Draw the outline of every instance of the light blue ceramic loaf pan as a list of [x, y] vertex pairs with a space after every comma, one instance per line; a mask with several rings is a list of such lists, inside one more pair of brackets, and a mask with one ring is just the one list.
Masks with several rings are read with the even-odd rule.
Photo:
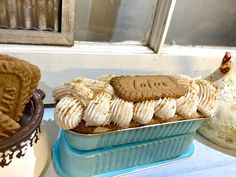
[[175, 158], [188, 151], [194, 137], [194, 133], [189, 133], [191, 134], [180, 135], [167, 138], [157, 139], [149, 141], [136, 143], [127, 144], [118, 146], [110, 147], [88, 151], [83, 151], [75, 149], [68, 145], [62, 134], [61, 136], [56, 144], [58, 143], [58, 145], [53, 147], [58, 149], [52, 149], [55, 155], [54, 160], [57, 159], [57, 163], [60, 167], [62, 177], [86, 177], [106, 173], [111, 171], [118, 170], [141, 165], [148, 164], [169, 159]]
[[140, 142], [159, 138], [168, 137], [184, 134], [188, 133], [195, 132], [198, 128], [207, 118], [199, 118], [197, 119], [185, 120], [159, 124], [148, 125], [140, 127], [124, 129], [116, 131], [104, 133], [96, 134], [81, 134], [70, 131], [61, 130], [65, 133], [65, 138], [69, 145], [77, 149], [82, 150], [91, 150], [104, 147], [120, 145], [129, 143]]

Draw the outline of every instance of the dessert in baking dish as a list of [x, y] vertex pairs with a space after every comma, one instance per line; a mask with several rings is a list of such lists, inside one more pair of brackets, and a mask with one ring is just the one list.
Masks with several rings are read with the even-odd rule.
[[218, 104], [218, 88], [206, 80], [197, 79], [193, 79], [187, 76], [171, 76], [159, 75], [137, 76], [115, 76], [109, 75], [95, 79], [79, 78], [54, 88], [53, 95], [56, 101], [55, 112], [55, 118], [56, 122], [62, 129], [59, 137], [52, 149], [54, 166], [57, 172], [62, 176], [90, 176], [114, 171], [131, 167], [159, 162], [163, 162], [178, 157], [184, 153], [189, 152], [196, 130], [205, 119], [214, 115]]
[[111, 75], [102, 77], [95, 80], [84, 78], [78, 78], [55, 88], [53, 92], [53, 96], [57, 102], [55, 110], [55, 116], [57, 124], [62, 128], [66, 130], [72, 130], [79, 133], [87, 133], [85, 134], [107, 132], [127, 128], [138, 127], [150, 124], [156, 124], [186, 119], [205, 118], [211, 117], [215, 114], [218, 103], [218, 89], [213, 84], [206, 80], [198, 79], [193, 79], [187, 76], [172, 76], [158, 75], [136, 76], [114, 76]]

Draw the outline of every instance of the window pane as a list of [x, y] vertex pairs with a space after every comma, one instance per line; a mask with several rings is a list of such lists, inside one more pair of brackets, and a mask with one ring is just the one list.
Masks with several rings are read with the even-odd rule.
[[190, 45], [203, 45], [226, 46], [236, 46], [236, 1], [234, 0], [186, 0], [177, 0], [175, 8], [170, 25], [165, 44]]
[[58, 15], [59, 15], [61, 10], [60, 9], [61, 0], [0, 0], [0, 28], [7, 29], [18, 29], [35, 30], [56, 31], [60, 31], [59, 28], [59, 23], [61, 23], [57, 20], [59, 19]]
[[145, 44], [149, 36], [157, 0], [93, 0], [76, 0], [76, 7], [75, 30], [75, 40], [82, 41], [106, 41], [110, 42], [133, 41], [140, 41]]

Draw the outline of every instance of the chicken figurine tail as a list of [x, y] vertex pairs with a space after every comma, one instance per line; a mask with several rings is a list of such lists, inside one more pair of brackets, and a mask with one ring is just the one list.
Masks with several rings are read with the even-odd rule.
[[198, 132], [209, 140], [217, 144], [226, 148], [232, 149], [236, 149], [236, 81], [232, 66], [233, 62], [231, 60], [231, 54], [227, 51], [219, 68], [205, 79], [209, 80], [219, 88], [219, 105], [215, 116], [204, 123], [198, 130]]
[[222, 60], [220, 67], [216, 69], [217, 70], [210, 75], [205, 78], [207, 80], [212, 81], [210, 82], [215, 82], [219, 80], [221, 80], [225, 77], [228, 77], [228, 75], [232, 75], [232, 67], [231, 54], [228, 52], [226, 52], [226, 53]]

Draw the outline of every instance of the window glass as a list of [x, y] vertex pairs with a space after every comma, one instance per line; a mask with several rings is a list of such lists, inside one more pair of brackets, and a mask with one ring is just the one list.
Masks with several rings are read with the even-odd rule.
[[76, 6], [75, 29], [75, 40], [80, 41], [100, 41], [110, 42], [133, 41], [139, 41], [146, 45], [148, 40], [152, 23], [157, 0], [93, 0], [76, 0]]
[[59, 19], [58, 15], [60, 15], [60, 8], [61, 0], [6, 0], [0, 0], [0, 28], [7, 29], [18, 29], [35, 30], [56, 31], [60, 31], [59, 28]]
[[236, 46], [236, 1], [234, 0], [185, 0], [177, 0], [176, 4], [170, 25], [165, 43], [167, 44], [188, 45], [196, 45], [219, 46]]

